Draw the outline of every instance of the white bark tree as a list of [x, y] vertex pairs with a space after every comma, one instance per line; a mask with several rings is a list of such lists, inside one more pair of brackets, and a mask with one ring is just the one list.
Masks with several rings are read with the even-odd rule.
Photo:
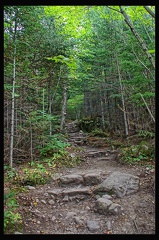
[[60, 131], [64, 131], [65, 127], [66, 114], [67, 100], [67, 80], [64, 80], [63, 91], [63, 100], [62, 111], [61, 115], [62, 113], [61, 120]]
[[[16, 38], [17, 26], [16, 17], [15, 15], [14, 28], [13, 39], [14, 43], [13, 58], [13, 75], [12, 92], [12, 99], [11, 116], [11, 127], [10, 144], [10, 166], [12, 169], [13, 165], [13, 152], [14, 148], [13, 150], [14, 138], [14, 124], [15, 120], [14, 116], [15, 112], [15, 90], [16, 74]], [[15, 14], [16, 16], [16, 13]]]

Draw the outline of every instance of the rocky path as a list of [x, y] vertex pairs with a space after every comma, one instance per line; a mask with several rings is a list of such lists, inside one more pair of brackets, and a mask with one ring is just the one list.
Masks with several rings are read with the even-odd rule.
[[83, 133], [78, 129], [74, 123], [67, 124], [67, 129], [69, 136], [69, 142], [76, 146], [80, 146], [84, 150], [80, 153], [82, 161], [80, 165], [73, 168], [67, 168], [63, 167], [58, 173], [52, 175], [52, 180], [43, 186], [34, 187], [28, 186], [29, 190], [28, 194], [24, 193], [19, 196], [22, 200], [21, 209], [23, 213], [24, 229], [23, 234], [155, 234], [155, 200], [150, 181], [150, 177], [151, 173], [145, 172], [145, 169], [137, 167], [130, 167], [120, 164], [117, 160], [117, 152], [104, 148], [95, 148], [91, 147], [86, 144], [87, 140]]

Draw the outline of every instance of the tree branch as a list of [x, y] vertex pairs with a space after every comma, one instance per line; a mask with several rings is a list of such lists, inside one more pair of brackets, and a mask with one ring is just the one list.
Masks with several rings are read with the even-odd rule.
[[122, 13], [118, 10], [111, 7], [107, 6], [108, 8], [113, 10], [116, 11], [121, 14]]
[[152, 114], [146, 102], [141, 93], [139, 93], [141, 97], [144, 102], [147, 109], [150, 115], [154, 122], [155, 124], [155, 119]]

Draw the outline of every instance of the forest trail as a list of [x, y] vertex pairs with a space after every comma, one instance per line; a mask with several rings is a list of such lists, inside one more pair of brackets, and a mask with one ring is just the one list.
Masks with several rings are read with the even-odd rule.
[[[58, 173], [52, 175], [52, 180], [43, 186], [31, 187], [29, 192], [19, 194], [19, 201], [21, 197], [21, 208], [24, 225], [23, 234], [155, 234], [155, 198], [151, 184], [151, 173], [145, 173], [145, 169], [142, 167], [129, 166], [119, 163], [117, 159], [117, 152], [106, 148], [98, 148], [87, 145], [86, 138], [82, 132], [77, 129], [74, 123], [67, 124], [68, 137], [68, 141], [76, 146], [80, 146], [81, 150], [78, 154], [80, 155], [82, 161], [79, 165], [72, 168], [62, 167]], [[73, 158], [76, 153], [72, 153]], [[26, 202], [29, 204], [24, 204]]]

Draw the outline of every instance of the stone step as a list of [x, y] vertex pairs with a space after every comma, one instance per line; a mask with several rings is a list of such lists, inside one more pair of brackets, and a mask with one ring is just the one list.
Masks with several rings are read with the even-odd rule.
[[117, 154], [111, 154], [111, 155], [100, 157], [97, 158], [97, 161], [104, 161], [113, 160], [111, 161], [116, 160], [117, 156]]
[[73, 136], [69, 138], [72, 140], [85, 140], [87, 138], [83, 136]]
[[61, 186], [65, 186], [69, 184], [74, 185], [82, 184], [86, 186], [87, 185], [92, 186], [98, 184], [102, 181], [102, 176], [101, 172], [93, 171], [95, 172], [89, 172], [81, 174], [70, 174], [64, 175], [59, 178], [59, 181]]
[[88, 157], [98, 157], [107, 156], [107, 151], [103, 151], [101, 150], [99, 151], [93, 151], [87, 152], [84, 154]]
[[69, 188], [65, 189], [61, 188], [51, 189], [46, 192], [51, 195], [52, 195], [57, 198], [57, 197], [59, 198], [60, 197], [64, 197], [66, 195], [70, 196], [81, 195], [91, 195], [93, 191], [90, 187], [81, 187], [77, 188], [77, 187], [75, 188]]

